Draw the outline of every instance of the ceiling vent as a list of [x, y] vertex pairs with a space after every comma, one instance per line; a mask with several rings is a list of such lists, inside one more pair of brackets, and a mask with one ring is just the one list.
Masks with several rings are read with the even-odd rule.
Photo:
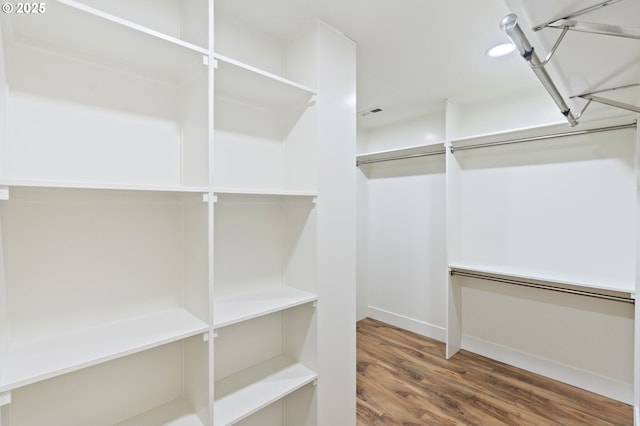
[[359, 114], [364, 117], [369, 115], [378, 113], [383, 111], [382, 108], [378, 107], [374, 107], [363, 111], [360, 111]]

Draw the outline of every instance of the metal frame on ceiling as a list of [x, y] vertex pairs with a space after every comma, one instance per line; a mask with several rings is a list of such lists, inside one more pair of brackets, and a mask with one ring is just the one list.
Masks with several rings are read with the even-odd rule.
[[539, 31], [549, 27], [563, 30], [547, 57], [541, 62], [519, 25], [517, 16], [513, 14], [506, 15], [500, 23], [500, 27], [509, 37], [520, 53], [527, 62], [566, 118], [571, 126], [577, 125], [580, 118], [591, 102], [595, 102], [635, 112], [640, 113], [640, 106], [614, 100], [597, 95], [597, 94], [639, 86], [639, 82], [578, 95], [570, 97], [587, 100], [586, 104], [579, 114], [575, 115], [570, 109], [544, 67], [549, 62], [568, 31], [584, 32], [601, 35], [613, 36], [636, 39], [640, 39], [640, 28], [634, 28], [608, 24], [584, 22], [573, 20], [577, 17], [625, 0], [607, 0], [594, 5], [554, 19], [533, 27], [533, 31]]

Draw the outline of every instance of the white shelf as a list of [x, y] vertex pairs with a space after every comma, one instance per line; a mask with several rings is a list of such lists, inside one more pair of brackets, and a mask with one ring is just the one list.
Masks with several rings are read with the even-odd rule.
[[279, 76], [218, 54], [214, 54], [214, 59], [218, 61], [215, 73], [215, 87], [216, 95], [221, 95], [243, 100], [256, 104], [276, 108], [280, 108], [306, 101], [310, 101], [316, 94], [315, 90]]
[[45, 180], [13, 179], [0, 179], [0, 187], [4, 186], [9, 187], [23, 187], [46, 188], [71, 189], [96, 189], [113, 190], [136, 191], [173, 192], [198, 193], [208, 193], [208, 187], [181, 186], [163, 185], [145, 185], [125, 184], [109, 183], [87, 182], [78, 181], [78, 182], [65, 181]]
[[210, 330], [208, 325], [184, 309], [171, 309], [68, 333], [62, 335], [48, 336], [38, 339], [10, 345], [7, 352], [2, 358], [2, 375], [0, 379], [0, 392], [6, 391], [122, 357], [193, 336]]
[[317, 295], [294, 288], [282, 285], [236, 295], [222, 297], [214, 299], [214, 328], [218, 328], [230, 325], [272, 313], [284, 310], [317, 300]]
[[389, 159], [417, 157], [429, 155], [445, 154], [445, 149], [444, 142], [438, 142], [410, 147], [387, 150], [378, 151], [358, 154], [356, 157], [357, 162], [365, 164], [371, 162], [375, 162], [387, 160]]
[[530, 138], [552, 134], [556, 134], [569, 133], [579, 131], [585, 131], [602, 127], [614, 126], [627, 124], [634, 119], [633, 115], [626, 114], [610, 118], [587, 121], [582, 121], [575, 127], [569, 130], [566, 120], [562, 119], [542, 125], [535, 125], [503, 130], [488, 133], [484, 133], [456, 138], [451, 139], [449, 142], [454, 149], [462, 148], [483, 143], [488, 143], [507, 140], [514, 140], [522, 138]]
[[312, 382], [317, 378], [317, 374], [302, 365], [282, 356], [267, 361], [224, 379], [215, 382], [214, 425], [220, 426], [233, 424], [243, 419], [300, 388]]
[[520, 268], [502, 265], [482, 264], [462, 262], [449, 263], [449, 269], [481, 274], [502, 276], [527, 280], [540, 281], [554, 284], [574, 286], [587, 289], [620, 292], [632, 294], [635, 293], [635, 283], [616, 280], [608, 280], [578, 273], [573, 274], [535, 269]]
[[299, 191], [277, 190], [246, 189], [218, 188], [214, 188], [213, 194], [223, 196], [228, 195], [232, 196], [236, 195], [243, 196], [265, 196], [288, 197], [317, 197], [317, 192], [309, 191]]
[[200, 419], [194, 412], [193, 408], [183, 399], [177, 399], [168, 403], [149, 411], [117, 424], [116, 426], [205, 426]]
[[13, 29], [13, 35], [16, 42], [23, 43], [115, 67], [129, 72], [157, 78], [166, 81], [178, 82], [199, 64], [203, 65], [203, 57], [209, 54], [207, 49], [120, 18], [72, 0], [58, 0], [46, 3], [46, 12], [41, 14], [4, 14], [7, 26]]

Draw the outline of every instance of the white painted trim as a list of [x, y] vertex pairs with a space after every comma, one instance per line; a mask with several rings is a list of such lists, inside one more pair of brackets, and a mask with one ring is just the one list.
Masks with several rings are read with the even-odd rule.
[[369, 306], [368, 311], [368, 315], [369, 317], [418, 334], [444, 342], [446, 338], [446, 329], [443, 327], [427, 323], [427, 322], [415, 319], [379, 308]]
[[[463, 334], [462, 341], [462, 349], [547, 377], [629, 404], [633, 404], [633, 383], [628, 383], [606, 377], [559, 362], [521, 351], [469, 336]], [[638, 412], [636, 406], [636, 425], [640, 424], [637, 420]]]

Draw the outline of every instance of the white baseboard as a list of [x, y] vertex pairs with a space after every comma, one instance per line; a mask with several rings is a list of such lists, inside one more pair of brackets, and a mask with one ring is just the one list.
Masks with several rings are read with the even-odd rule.
[[[633, 384], [598, 375], [572, 366], [496, 344], [469, 336], [463, 335], [462, 340], [462, 349], [547, 377], [626, 403], [633, 404]], [[635, 425], [640, 426], [638, 407], [635, 407]]]
[[418, 334], [444, 342], [446, 338], [446, 328], [438, 326], [419, 320], [378, 308], [369, 306], [368, 311], [368, 315], [369, 317]]
[[635, 406], [634, 409], [634, 425], [636, 426], [640, 426], [640, 406]]

